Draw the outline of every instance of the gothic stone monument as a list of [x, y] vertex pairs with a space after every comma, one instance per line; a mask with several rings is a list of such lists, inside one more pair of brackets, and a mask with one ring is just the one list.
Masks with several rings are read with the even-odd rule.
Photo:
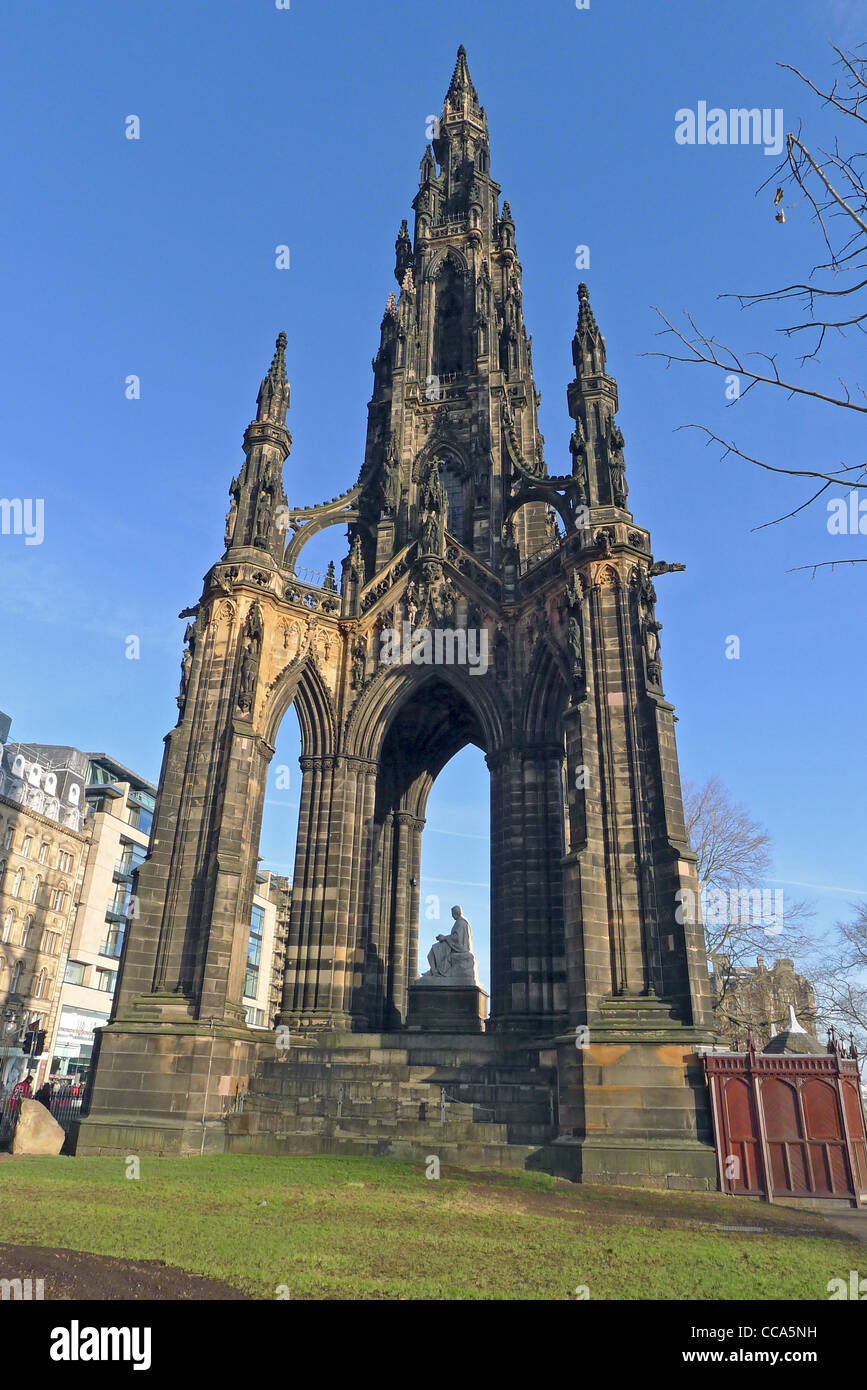
[[[460, 48], [436, 137], [422, 157], [412, 236], [403, 222], [396, 243], [396, 284], [383, 314], [359, 480], [338, 498], [298, 507], [284, 493], [283, 467], [291, 449], [283, 333], [242, 443], [246, 460], [231, 485], [223, 551], [188, 616], [177, 725], [167, 736], [150, 855], [138, 874], [139, 917], [130, 922], [111, 1021], [101, 1032], [89, 1117], [81, 1125], [78, 1152], [322, 1151], [429, 1153], [432, 1116], [439, 1149], [463, 1161], [535, 1163], [587, 1180], [707, 1187], [716, 1183], [706, 1092], [694, 1045], [711, 1040], [708, 976], [700, 924], [678, 909], [679, 890], [698, 891], [685, 830], [671, 705], [663, 693], [655, 578], [676, 567], [653, 560], [649, 534], [629, 512], [623, 436], [615, 420], [619, 397], [586, 286], [581, 284], [568, 403], [574, 426], [564, 465], [549, 469], [543, 448], [512, 213], [491, 173], [487, 122]], [[484, 750], [491, 777], [491, 1002], [486, 1028], [464, 999], [438, 1014], [436, 983], [416, 983], [420, 850], [427, 797], [440, 769], [468, 742]], [[282, 1008], [272, 1034], [247, 1029], [241, 999], [266, 778], [280, 721], [293, 702], [301, 724], [303, 781]], [[305, 583], [296, 570], [305, 541], [332, 524], [349, 528], [341, 582]], [[421, 633], [424, 659], [381, 660], [386, 635]], [[249, 1088], [244, 1115], [225, 1115], [240, 1084]], [[472, 650], [488, 651], [487, 670], [459, 659]]]

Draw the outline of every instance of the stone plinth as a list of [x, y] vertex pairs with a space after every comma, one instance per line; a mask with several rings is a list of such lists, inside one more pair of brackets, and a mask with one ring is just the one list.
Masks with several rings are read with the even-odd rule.
[[477, 985], [448, 985], [417, 982], [409, 987], [406, 1028], [410, 1031], [427, 1031], [453, 1033], [479, 1033], [484, 1031], [487, 1009], [488, 995]]
[[678, 1023], [664, 1002], [650, 998], [605, 998], [599, 1012], [584, 1030], [558, 1039], [559, 1113], [560, 1139], [545, 1152], [548, 1170], [587, 1183], [713, 1191], [718, 1185], [708, 1093], [696, 1045], [707, 1045], [710, 1033]]

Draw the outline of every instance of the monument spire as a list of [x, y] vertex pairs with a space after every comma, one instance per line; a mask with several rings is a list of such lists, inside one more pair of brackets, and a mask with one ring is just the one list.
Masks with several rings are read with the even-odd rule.
[[578, 286], [579, 309], [577, 325], [573, 341], [573, 362], [579, 375], [605, 374], [606, 356], [605, 340], [599, 329], [590, 301], [587, 284], [583, 282]]
[[290, 395], [285, 359], [287, 336], [282, 330], [277, 338], [271, 365], [261, 383], [257, 397], [257, 414], [245, 432], [243, 444], [246, 460], [230, 487], [230, 506], [227, 515], [224, 541], [227, 551], [248, 548], [268, 552], [275, 563], [281, 563], [286, 539], [285, 530], [280, 523], [288, 504], [282, 477], [283, 464], [291, 451], [291, 436], [285, 424]]
[[402, 221], [395, 243], [395, 277], [401, 290], [396, 306], [391, 300], [381, 325], [363, 469], [358, 528], [368, 576], [381, 569], [404, 544], [433, 534], [431, 518], [420, 503], [433, 459], [439, 460], [439, 477], [448, 496], [447, 534], [495, 570], [500, 564], [504, 523], [515, 512], [514, 537], [525, 560], [546, 543], [546, 508], [536, 498], [517, 508], [513, 490], [517, 468], [544, 474], [530, 342], [523, 319], [522, 287], [512, 211], [492, 176], [487, 122], [461, 46], [438, 120], [431, 118], [430, 141], [421, 160], [418, 191], [413, 202], [414, 226]]
[[282, 330], [277, 337], [274, 355], [268, 372], [261, 382], [257, 398], [257, 420], [284, 425], [289, 404], [290, 394], [285, 361], [285, 351], [287, 344], [287, 335]]
[[626, 509], [628, 493], [623, 454], [624, 438], [614, 418], [619, 404], [616, 380], [607, 373], [606, 345], [591, 304], [587, 285], [583, 282], [578, 286], [579, 312], [571, 349], [576, 376], [567, 388], [568, 412], [576, 422], [570, 443], [573, 476], [577, 478], [582, 500], [591, 507], [604, 506]]
[[450, 106], [454, 109], [463, 109], [465, 103], [469, 103], [473, 111], [478, 114], [480, 110], [477, 93], [471, 79], [468, 67], [465, 47], [462, 43], [458, 49], [455, 67], [446, 96], [446, 106]]

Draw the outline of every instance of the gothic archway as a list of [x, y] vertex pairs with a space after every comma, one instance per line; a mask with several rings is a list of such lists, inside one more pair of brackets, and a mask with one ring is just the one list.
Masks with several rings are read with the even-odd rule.
[[368, 1028], [393, 1028], [402, 1026], [418, 948], [421, 846], [428, 796], [439, 773], [459, 750], [471, 743], [484, 752], [491, 775], [491, 1026], [531, 1031], [558, 1025], [565, 1011], [562, 878], [563, 830], [563, 741], [551, 735], [563, 688], [554, 678], [542, 682], [538, 694], [537, 737], [519, 746], [511, 743], [502, 692], [496, 685], [455, 668], [408, 667], [383, 673], [354, 712], [352, 747], [372, 770], [374, 789], [366, 850], [369, 866], [365, 911], [362, 984], [351, 1004], [353, 1013]]

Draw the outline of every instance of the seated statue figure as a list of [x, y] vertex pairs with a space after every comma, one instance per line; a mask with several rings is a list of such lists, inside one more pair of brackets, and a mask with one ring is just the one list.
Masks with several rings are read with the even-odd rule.
[[476, 963], [473, 951], [471, 927], [460, 906], [455, 906], [450, 910], [455, 923], [448, 936], [438, 935], [427, 957], [431, 969], [420, 977], [422, 981], [433, 984], [477, 986]]

